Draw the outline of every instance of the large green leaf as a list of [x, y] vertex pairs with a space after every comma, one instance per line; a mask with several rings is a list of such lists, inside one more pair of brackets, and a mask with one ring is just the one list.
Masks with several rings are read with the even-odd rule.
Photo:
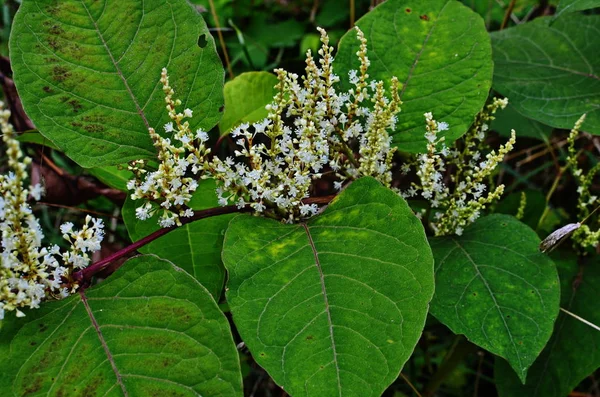
[[[527, 381], [524, 386], [506, 364], [501, 360], [496, 360], [495, 377], [500, 397], [564, 397], [587, 376], [600, 367], [600, 332], [564, 313], [561, 313], [554, 328], [554, 334], [541, 354], [529, 371]], [[561, 282], [561, 307], [595, 324], [600, 324], [600, 313], [597, 302], [600, 295], [600, 260], [589, 261], [586, 266], [580, 268], [577, 262], [577, 257], [569, 253], [560, 253], [553, 257], [559, 271]]]
[[263, 119], [267, 116], [266, 105], [271, 103], [276, 92], [275, 87], [277, 80], [276, 76], [268, 72], [248, 72], [240, 75], [225, 84], [224, 90], [225, 104], [225, 110], [222, 119], [219, 124], [221, 134], [226, 134], [234, 127], [243, 122], [253, 123]]
[[44, 304], [41, 309], [26, 311], [26, 317], [5, 319], [0, 334], [0, 388], [3, 396], [19, 396], [32, 395], [85, 397], [106, 395], [113, 396], [241, 396], [241, 380], [238, 356], [228, 323], [209, 293], [194, 279], [171, 263], [152, 256], [142, 256], [130, 260], [108, 280], [90, 289], [63, 300]]
[[[221, 253], [225, 229], [234, 214], [211, 217], [195, 221], [178, 228], [142, 247], [140, 251], [144, 253], [150, 253], [173, 262], [196, 278], [213, 296], [216, 300], [220, 298], [225, 278], [225, 271], [221, 259]], [[131, 239], [135, 241], [144, 237], [159, 229], [158, 220], [158, 213], [143, 222], [135, 217], [135, 209], [143, 203], [132, 200], [128, 197], [122, 209], [123, 218]], [[217, 203], [214, 180], [205, 180], [200, 182], [197, 190], [189, 204], [194, 210], [199, 210], [216, 207]]]
[[133, 178], [133, 173], [127, 169], [127, 165], [121, 165], [119, 166], [109, 166], [97, 167], [89, 168], [87, 171], [106, 185], [122, 191], [127, 192], [127, 182]]
[[464, 335], [474, 343], [507, 360], [523, 382], [528, 369], [537, 357], [550, 337], [559, 308], [559, 283], [556, 268], [552, 261], [537, 249], [540, 241], [534, 231], [511, 216], [497, 214], [483, 218], [465, 230], [464, 235], [430, 239], [436, 265], [436, 292], [431, 304], [431, 313], [455, 333]]
[[171, 83], [185, 107], [191, 108], [196, 115], [191, 121], [191, 127], [209, 129], [219, 121], [222, 102], [223, 70], [212, 39], [201, 16], [184, 0], [102, 0], [28, 0], [23, 3], [15, 17], [10, 44], [11, 58], [15, 82], [26, 112], [40, 131], [79, 164], [85, 167], [120, 164], [133, 159], [150, 158], [155, 154], [148, 132], [148, 127], [160, 128], [167, 118], [162, 90], [159, 81], [161, 68], [168, 67]]
[[554, 17], [557, 18], [564, 13], [568, 13], [590, 9], [600, 7], [600, 0], [560, 0], [560, 2], [555, 13]]
[[510, 137], [513, 129], [516, 131], [517, 138], [524, 137], [532, 138], [548, 142], [552, 132], [552, 127], [546, 125], [522, 115], [510, 104], [505, 109], [497, 113], [490, 127], [502, 136], [506, 137]]
[[509, 98], [512, 104], [519, 113], [554, 127], [570, 129], [583, 113], [588, 113], [583, 129], [595, 134], [600, 134], [600, 45], [600, 41], [592, 38], [597, 37], [600, 23], [600, 15], [581, 15], [573, 14], [564, 16], [553, 22], [552, 17], [539, 18], [531, 22], [497, 32], [492, 33], [495, 66], [494, 75], [494, 89]]
[[[357, 22], [368, 40], [368, 55], [371, 62], [369, 73], [370, 79], [389, 81], [392, 76], [396, 76], [402, 84], [401, 97], [403, 104], [393, 136], [394, 144], [404, 151], [425, 151], [426, 147], [424, 119], [423, 113], [432, 112], [436, 120], [447, 122], [451, 128], [443, 133], [447, 141], [452, 141], [464, 134], [487, 99], [492, 79], [492, 64], [490, 39], [480, 16], [455, 0], [388, 0], [367, 14]], [[337, 74], [341, 76], [343, 89], [349, 89], [348, 71], [360, 68], [355, 52], [359, 49], [355, 31], [349, 31], [341, 40], [334, 66]]]
[[421, 224], [403, 199], [371, 178], [362, 178], [352, 184], [320, 215], [305, 223], [289, 225], [264, 218], [240, 215], [232, 220], [225, 236], [223, 259], [229, 274], [227, 298], [236, 326], [255, 359], [292, 396], [379, 396], [398, 375], [421, 335], [433, 290], [433, 269], [432, 256]]

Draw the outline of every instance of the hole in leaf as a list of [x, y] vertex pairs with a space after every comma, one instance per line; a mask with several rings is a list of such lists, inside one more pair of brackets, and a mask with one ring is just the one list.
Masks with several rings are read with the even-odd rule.
[[199, 36], [198, 41], [198, 46], [201, 48], [205, 48], [208, 43], [206, 36], [206, 34], [203, 34]]
[[224, 105], [223, 105], [219, 108], [219, 112], [223, 112], [224, 110]]

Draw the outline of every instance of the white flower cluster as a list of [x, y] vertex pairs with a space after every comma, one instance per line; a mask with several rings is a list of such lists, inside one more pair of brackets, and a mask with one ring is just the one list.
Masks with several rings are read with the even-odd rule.
[[18, 142], [14, 137], [15, 133], [9, 122], [10, 112], [4, 108], [0, 101], [0, 125], [3, 135], [3, 140], [7, 148], [8, 164], [11, 171], [6, 175], [0, 175], [0, 228], [2, 232], [0, 260], [0, 319], [4, 318], [5, 311], [15, 311], [19, 318], [25, 314], [18, 309], [23, 307], [36, 308], [47, 296], [64, 297], [77, 288], [77, 284], [70, 277], [73, 270], [85, 267], [90, 263], [89, 253], [99, 250], [103, 235], [102, 221], [87, 216], [84, 228], [80, 231], [74, 231], [71, 223], [60, 226], [64, 236], [71, 245], [69, 250], [62, 252], [58, 246], [45, 247], [41, 244], [44, 236], [37, 218], [33, 214], [30, 206], [27, 201], [28, 197], [39, 200], [43, 189], [38, 184], [29, 188], [24, 188], [24, 182], [27, 178], [27, 167], [31, 162], [30, 157], [24, 157]]
[[[431, 225], [436, 235], [462, 234], [464, 227], [475, 221], [486, 206], [501, 196], [504, 190], [504, 185], [499, 185], [486, 195], [487, 186], [485, 182], [493, 173], [506, 154], [512, 150], [516, 137], [513, 129], [510, 140], [498, 149], [498, 153], [492, 150], [484, 158], [480, 151], [484, 149], [485, 132], [489, 129], [489, 124], [498, 108], [505, 108], [508, 103], [507, 99], [495, 99], [477, 117], [473, 125], [464, 137], [462, 150], [457, 149], [457, 142], [451, 150], [443, 144], [444, 138], [437, 139], [438, 132], [448, 129], [448, 124], [435, 122], [431, 113], [425, 113], [426, 125], [427, 153], [419, 156], [416, 163], [419, 183], [415, 183], [406, 191], [400, 193], [405, 198], [420, 195], [430, 203], [434, 214], [434, 220]], [[449, 176], [450, 185], [445, 183], [446, 170], [450, 165], [453, 169]], [[403, 168], [403, 172], [410, 172], [410, 165], [406, 164]]]
[[306, 61], [306, 75], [299, 79], [298, 75], [280, 69], [276, 70], [278, 79], [277, 92], [273, 102], [267, 106], [268, 117], [258, 123], [240, 125], [230, 133], [238, 147], [234, 154], [244, 162], [228, 157], [224, 162], [216, 157], [213, 161], [213, 177], [222, 182], [218, 192], [221, 204], [236, 203], [240, 206], [248, 204], [259, 213], [271, 208], [275, 210], [275, 215], [288, 221], [313, 215], [318, 211], [317, 205], [303, 202], [309, 195], [313, 181], [322, 177], [324, 172], [334, 173], [338, 179], [334, 186], [339, 190], [345, 180], [369, 174], [387, 185], [391, 182], [391, 162], [395, 150], [390, 147], [391, 140], [387, 131], [394, 129], [401, 102], [398, 95], [398, 81], [394, 78], [391, 83], [392, 99], [386, 98], [383, 81], [367, 83], [369, 61], [366, 55], [367, 49], [363, 33], [356, 28], [361, 45], [357, 55], [361, 63], [360, 71], [350, 71], [350, 82], [355, 87], [347, 92], [338, 93], [333, 86], [340, 80], [333, 72], [333, 49], [324, 30], [320, 29], [322, 46], [319, 51], [320, 59], [317, 65], [309, 49]]
[[131, 163], [129, 169], [134, 172], [135, 177], [128, 182], [127, 188], [133, 191], [131, 199], [142, 199], [146, 202], [136, 209], [136, 215], [138, 219], [143, 220], [150, 218], [156, 211], [162, 210], [162, 214], [159, 219], [159, 224], [163, 227], [169, 227], [176, 224], [181, 225], [180, 217], [191, 217], [194, 213], [187, 205], [198, 185], [197, 180], [193, 176], [198, 174], [205, 167], [206, 157], [211, 151], [205, 145], [209, 138], [208, 134], [200, 129], [194, 132], [190, 131], [189, 122], [183, 120], [192, 117], [193, 113], [191, 109], [186, 109], [181, 113], [177, 113], [176, 107], [181, 105], [181, 100], [173, 100], [174, 90], [170, 87], [167, 70], [163, 68], [161, 76], [167, 111], [172, 121], [164, 125], [165, 132], [172, 135], [173, 140], [168, 137], [163, 137], [150, 128], [149, 132], [158, 154], [158, 169], [154, 171], [149, 171], [147, 162], [139, 160]]

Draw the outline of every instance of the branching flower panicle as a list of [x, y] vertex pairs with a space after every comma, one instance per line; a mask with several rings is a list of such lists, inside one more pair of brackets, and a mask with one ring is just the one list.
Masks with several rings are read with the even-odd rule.
[[[451, 149], [445, 146], [443, 137], [438, 139], [437, 134], [448, 128], [448, 124], [435, 121], [431, 113], [425, 113], [426, 127], [427, 153], [419, 156], [417, 160], [417, 175], [420, 182], [412, 184], [411, 188], [401, 194], [405, 197], [421, 196], [430, 202], [434, 215], [434, 220], [431, 225], [436, 235], [462, 234], [464, 228], [478, 218], [485, 207], [500, 197], [504, 190], [504, 185], [497, 186], [486, 195], [486, 181], [493, 173], [506, 154], [512, 150], [516, 139], [514, 129], [511, 133], [511, 137], [507, 143], [499, 148], [497, 153], [492, 150], [483, 158], [481, 152], [484, 148], [485, 133], [489, 127], [488, 123], [494, 119], [493, 115], [499, 108], [504, 109], [509, 101], [495, 98], [476, 118], [475, 122], [465, 135], [461, 151], [457, 141]], [[449, 175], [449, 185], [444, 180], [448, 166], [456, 170]], [[410, 170], [410, 164], [402, 168], [405, 173]]]
[[[581, 227], [576, 230], [573, 234], [573, 241], [582, 248], [592, 248], [597, 246], [600, 242], [600, 228], [596, 227], [590, 228], [590, 224], [593, 224], [593, 220], [589, 219], [593, 212], [600, 204], [597, 195], [593, 195], [590, 190], [593, 181], [600, 172], [600, 162], [596, 163], [588, 172], [584, 172], [578, 162], [578, 153], [575, 147], [575, 142], [579, 134], [586, 117], [585, 113], [576, 122], [567, 139], [568, 145], [567, 165], [570, 169], [577, 183], [578, 203], [577, 201], [578, 217], [581, 222]], [[596, 225], [600, 227], [600, 217], [596, 216], [595, 221]]]
[[208, 133], [200, 129], [192, 133], [187, 119], [191, 118], [193, 114], [192, 110], [186, 109], [181, 113], [176, 112], [181, 103], [180, 99], [173, 99], [174, 91], [170, 85], [167, 70], [163, 68], [160, 81], [162, 83], [165, 96], [166, 107], [171, 121], [164, 125], [164, 131], [172, 137], [163, 137], [152, 128], [148, 130], [156, 149], [159, 162], [158, 169], [154, 171], [149, 170], [148, 164], [144, 161], [135, 161], [131, 163], [129, 168], [136, 176], [128, 182], [128, 189], [132, 190], [131, 199], [144, 199], [146, 202], [136, 209], [136, 217], [142, 220], [148, 219], [157, 211], [163, 211], [158, 223], [163, 227], [181, 225], [181, 217], [193, 217], [193, 212], [187, 205], [198, 185], [197, 179], [193, 177], [205, 168], [206, 156], [211, 152], [205, 145], [209, 138]]
[[44, 236], [38, 220], [33, 214], [30, 206], [27, 201], [29, 197], [38, 201], [43, 191], [39, 184], [26, 188], [27, 166], [31, 163], [31, 159], [23, 155], [12, 126], [8, 121], [11, 112], [4, 109], [4, 104], [0, 101], [0, 125], [7, 150], [9, 171], [8, 175], [0, 175], [0, 227], [2, 234], [0, 261], [0, 320], [4, 317], [6, 311], [16, 311], [17, 316], [21, 317], [25, 314], [18, 309], [26, 307], [33, 308], [39, 307], [40, 302], [48, 297], [64, 297], [77, 289], [77, 283], [70, 278], [73, 271], [88, 266], [90, 262], [89, 254], [99, 250], [104, 235], [102, 221], [88, 216], [83, 229], [79, 231], [73, 230], [73, 224], [68, 223], [61, 225], [61, 231], [71, 246], [67, 251], [61, 251], [58, 246], [42, 246]]
[[333, 71], [333, 51], [326, 32], [319, 28], [322, 43], [317, 64], [309, 49], [306, 61], [306, 75], [301, 77], [281, 69], [276, 70], [278, 80], [277, 93], [272, 103], [267, 106], [268, 117], [257, 123], [240, 125], [230, 133], [239, 148], [235, 152], [236, 159], [228, 158], [224, 161], [215, 158], [213, 164], [215, 178], [221, 181], [219, 192], [221, 204], [237, 203], [240, 207], [248, 203], [258, 212], [263, 212], [268, 208], [274, 208], [277, 216], [289, 221], [314, 215], [318, 209], [316, 205], [303, 203], [308, 198], [313, 180], [321, 178], [328, 168], [338, 179], [334, 184], [339, 190], [344, 182], [367, 174], [387, 185], [391, 183], [391, 168], [394, 151], [388, 131], [394, 129], [401, 102], [398, 93], [398, 81], [394, 77], [391, 82], [391, 99], [386, 98], [383, 82], [373, 81], [367, 84], [369, 63], [365, 38], [360, 29], [355, 28], [361, 44], [357, 55], [361, 63], [360, 71], [353, 70], [349, 72], [350, 83], [355, 87], [347, 92], [337, 92], [334, 86], [340, 79]]

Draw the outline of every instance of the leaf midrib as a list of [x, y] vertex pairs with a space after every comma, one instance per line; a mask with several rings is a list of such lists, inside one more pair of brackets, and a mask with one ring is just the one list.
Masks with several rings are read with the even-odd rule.
[[452, 238], [452, 240], [458, 248], [462, 251], [465, 256], [473, 266], [476, 273], [476, 276], [480, 279], [487, 290], [499, 314], [514, 350], [519, 364], [520, 373], [523, 374], [522, 367], [522, 361], [519, 352], [512, 336], [512, 334], [505, 319], [501, 309], [491, 288], [479, 270], [478, 266], [467, 251], [460, 244], [456, 239]]
[[103, 336], [102, 332], [98, 323], [90, 307], [85, 294], [81, 289], [79, 293], [83, 304], [90, 319], [105, 352], [107, 359], [110, 363], [113, 371], [117, 379], [117, 382], [120, 386], [123, 393], [125, 397], [128, 397], [128, 393], [124, 384], [120, 373], [117, 367], [111, 352]]
[[327, 315], [329, 333], [332, 346], [333, 356], [333, 361], [335, 366], [338, 390], [338, 395], [341, 397], [342, 393], [340, 373], [339, 365], [337, 359], [337, 354], [335, 340], [333, 330], [333, 324], [331, 316], [330, 307], [328, 300], [327, 292], [325, 284], [324, 276], [316, 248], [309, 229], [306, 223], [302, 223], [302, 227], [303, 227], [308, 239], [315, 260], [315, 264], [319, 274], [320, 283], [325, 305], [325, 311]]
[[118, 76], [120, 77], [138, 112], [147, 129], [149, 129], [150, 125], [138, 101], [121, 70], [109, 47], [100, 30], [97, 24], [83, 0], [80, 0], [81, 3], [94, 27], [94, 28], [113, 65], [114, 66]]
[[412, 65], [404, 82], [401, 90], [399, 94], [400, 99], [401, 99], [407, 87], [415, 69], [428, 42], [436, 26], [438, 21], [444, 10], [449, 3], [448, 0], [444, 5], [440, 11], [438, 16], [433, 23], [423, 42], [421, 47], [419, 51], [416, 55]]

